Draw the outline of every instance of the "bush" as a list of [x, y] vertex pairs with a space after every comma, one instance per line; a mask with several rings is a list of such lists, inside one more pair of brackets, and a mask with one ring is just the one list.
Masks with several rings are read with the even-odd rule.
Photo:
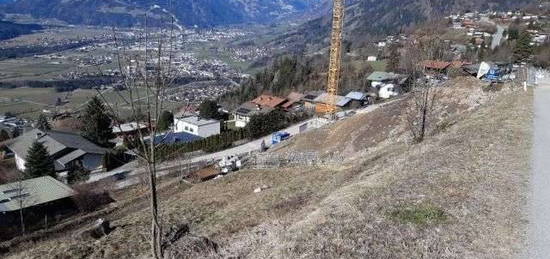
[[290, 124], [288, 119], [285, 115], [283, 111], [279, 110], [275, 110], [267, 114], [253, 116], [248, 124], [246, 128], [248, 135], [252, 138], [258, 138], [279, 130], [282, 129]]
[[436, 207], [425, 205], [416, 205], [409, 207], [402, 207], [394, 210], [389, 213], [390, 217], [395, 220], [404, 223], [411, 223], [417, 225], [425, 225], [429, 223], [434, 223], [436, 224], [441, 223], [447, 220], [447, 216], [445, 212], [441, 209]]
[[77, 207], [81, 212], [91, 212], [95, 211], [99, 208], [114, 201], [105, 190], [97, 190], [94, 185], [84, 185], [73, 187], [76, 192], [72, 199]]
[[161, 160], [168, 160], [172, 158], [178, 154], [187, 153], [201, 150], [207, 152], [215, 152], [231, 147], [233, 143], [237, 141], [242, 140], [248, 137], [245, 130], [239, 129], [240, 130], [235, 130], [223, 132], [221, 134], [202, 139], [197, 141], [186, 143], [167, 145], [161, 145], [158, 149], [156, 153], [157, 158]]
[[81, 167], [79, 167], [75, 169], [70, 171], [68, 174], [67, 178], [67, 182], [71, 185], [86, 181], [88, 180], [91, 172]]

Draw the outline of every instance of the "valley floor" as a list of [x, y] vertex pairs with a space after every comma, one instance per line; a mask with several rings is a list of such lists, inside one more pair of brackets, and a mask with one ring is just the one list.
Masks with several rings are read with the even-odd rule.
[[[526, 241], [526, 197], [529, 186], [533, 96], [531, 92], [513, 91], [495, 95], [485, 103], [469, 111], [450, 117], [438, 127], [437, 133], [420, 144], [411, 145], [405, 141], [379, 141], [377, 145], [355, 141], [353, 150], [347, 148], [343, 151], [348, 159], [344, 163], [320, 167], [287, 168], [266, 170], [244, 170], [227, 177], [191, 186], [175, 184], [168, 187], [173, 189], [161, 202], [163, 223], [166, 229], [184, 223], [189, 224], [191, 232], [195, 235], [206, 237], [220, 245], [217, 249], [191, 249], [178, 246], [178, 240], [168, 247], [168, 253], [176, 258], [224, 257], [269, 258], [513, 258], [523, 251]], [[9, 258], [133, 258], [148, 255], [148, 209], [143, 209], [110, 217], [117, 229], [97, 241], [71, 237], [72, 233], [36, 243], [18, 244], [8, 253]], [[370, 130], [392, 131], [391, 127], [366, 127], [376, 115], [358, 115], [357, 130]], [[342, 135], [337, 124], [326, 133], [313, 133], [298, 137], [326, 136], [316, 141], [338, 140], [331, 135]], [[391, 105], [382, 109], [399, 113], [398, 109]], [[269, 188], [255, 194], [254, 189], [264, 185]]]

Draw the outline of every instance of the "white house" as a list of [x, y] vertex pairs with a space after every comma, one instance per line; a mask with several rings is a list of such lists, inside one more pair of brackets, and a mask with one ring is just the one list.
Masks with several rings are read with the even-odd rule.
[[371, 82], [371, 86], [378, 90], [378, 95], [380, 98], [387, 99], [399, 95], [402, 86], [406, 84], [408, 77], [404, 75], [393, 73], [384, 72], [376, 71], [368, 76], [367, 80]]
[[209, 119], [205, 119], [198, 116], [188, 116], [186, 117], [174, 118], [174, 132], [178, 133], [179, 132], [185, 132], [199, 137], [206, 138], [211, 136], [220, 134], [221, 130], [220, 122], [216, 120]]
[[251, 102], [247, 102], [242, 104], [235, 110], [234, 114], [235, 122], [235, 126], [239, 128], [244, 128], [250, 121], [253, 116], [262, 114], [266, 114], [274, 110], [272, 109], [274, 108], [267, 107], [263, 107], [260, 105]]
[[393, 84], [384, 84], [386, 85], [382, 85], [379, 90], [379, 97], [384, 99], [388, 99], [394, 96], [400, 95], [399, 94], [399, 93], [396, 86]]

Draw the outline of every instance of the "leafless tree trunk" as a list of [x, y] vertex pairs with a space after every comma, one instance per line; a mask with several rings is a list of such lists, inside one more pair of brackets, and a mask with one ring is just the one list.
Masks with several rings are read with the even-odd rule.
[[412, 92], [412, 104], [408, 112], [407, 116], [408, 128], [413, 138], [414, 142], [418, 143], [423, 141], [430, 127], [433, 120], [433, 113], [434, 107], [437, 103], [438, 91], [439, 90], [434, 87], [426, 85], [421, 87], [415, 87]]
[[427, 134], [431, 126], [433, 119], [433, 113], [438, 97], [439, 90], [437, 86], [424, 77], [426, 70], [423, 63], [428, 60], [441, 60], [446, 54], [445, 46], [438, 38], [433, 39], [430, 38], [421, 40], [416, 43], [407, 44], [405, 51], [406, 55], [401, 64], [403, 69], [410, 77], [411, 104], [406, 115], [408, 129], [410, 132], [414, 142], [418, 143], [423, 141]]
[[17, 202], [19, 209], [19, 213], [20, 225], [21, 235], [25, 235], [26, 231], [26, 227], [24, 217], [24, 209], [26, 200], [23, 181], [24, 179], [23, 175], [20, 175], [16, 184], [16, 196]]
[[[157, 187], [157, 150], [161, 144], [156, 142], [158, 131], [155, 125], [159, 120], [164, 107], [164, 98], [166, 89], [172, 86], [177, 75], [177, 71], [173, 67], [173, 63], [176, 34], [175, 18], [170, 16], [169, 28], [161, 28], [151, 33], [148, 22], [148, 14], [145, 15], [144, 29], [138, 40], [139, 48], [131, 49], [120, 42], [117, 36], [117, 32], [113, 30], [114, 38], [117, 49], [116, 57], [123, 84], [127, 92], [127, 99], [123, 101], [130, 109], [131, 113], [130, 117], [138, 126], [143, 124], [147, 125], [148, 135], [138, 129], [136, 141], [138, 146], [132, 151], [144, 165], [147, 175], [150, 203], [151, 225], [151, 253], [154, 258], [163, 258], [162, 243], [162, 227]], [[120, 122], [122, 118], [121, 108], [112, 106], [100, 91], [99, 94], [109, 108], [116, 127], [122, 130]], [[142, 113], [146, 114], [144, 121], [140, 119]], [[126, 135], [127, 139], [135, 136]]]

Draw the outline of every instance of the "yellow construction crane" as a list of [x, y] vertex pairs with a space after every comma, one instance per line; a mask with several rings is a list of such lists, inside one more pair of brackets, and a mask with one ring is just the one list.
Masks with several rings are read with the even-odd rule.
[[328, 75], [327, 88], [328, 98], [324, 104], [318, 104], [316, 107], [317, 112], [332, 116], [336, 111], [336, 98], [338, 91], [340, 81], [341, 67], [342, 60], [341, 59], [341, 51], [344, 21], [344, 0], [334, 0], [333, 11], [333, 19], [332, 26], [331, 43]]

